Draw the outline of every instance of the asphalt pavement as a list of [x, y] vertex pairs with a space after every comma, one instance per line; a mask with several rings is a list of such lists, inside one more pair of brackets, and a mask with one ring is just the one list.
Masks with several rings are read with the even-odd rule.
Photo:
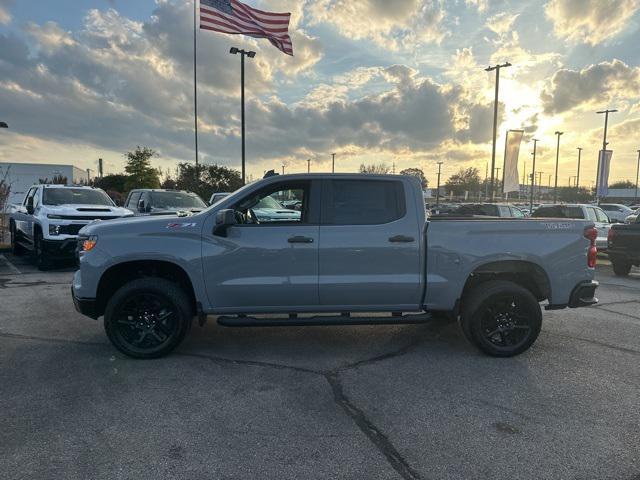
[[538, 341], [526, 354], [510, 359], [487, 358], [465, 342], [456, 325], [440, 320], [427, 325], [233, 329], [218, 326], [212, 317], [203, 329], [194, 325], [185, 343], [171, 356], [153, 361], [135, 361], [115, 352], [106, 338], [101, 323], [75, 313], [69, 293], [73, 267], [40, 273], [27, 261], [2, 252], [0, 262], [0, 479], [491, 479], [640, 479], [640, 269], [623, 279], [614, 277], [606, 260], [598, 265], [599, 307], [548, 312]]

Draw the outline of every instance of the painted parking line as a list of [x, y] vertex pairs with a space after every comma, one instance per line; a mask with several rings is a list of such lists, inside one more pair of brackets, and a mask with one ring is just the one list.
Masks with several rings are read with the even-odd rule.
[[22, 272], [11, 262], [3, 255], [5, 254], [0, 254], [0, 261], [1, 261], [6, 264], [10, 271], [11, 270], [13, 273], [17, 274], [21, 274]]

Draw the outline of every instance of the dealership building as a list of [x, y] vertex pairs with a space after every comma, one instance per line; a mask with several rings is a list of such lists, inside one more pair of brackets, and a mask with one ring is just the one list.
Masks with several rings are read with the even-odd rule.
[[6, 173], [6, 182], [11, 186], [10, 195], [7, 204], [21, 203], [30, 186], [44, 182], [50, 182], [56, 177], [62, 177], [66, 179], [66, 184], [68, 185], [88, 183], [89, 177], [89, 172], [73, 165], [51, 164], [23, 163], [8, 163], [0, 162], [0, 179], [4, 178]]

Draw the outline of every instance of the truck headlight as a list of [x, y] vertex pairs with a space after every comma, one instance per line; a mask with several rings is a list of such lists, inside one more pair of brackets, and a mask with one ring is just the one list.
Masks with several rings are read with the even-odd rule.
[[80, 253], [84, 253], [92, 250], [96, 245], [98, 240], [97, 236], [90, 236], [84, 238], [80, 241], [79, 250]]
[[50, 224], [49, 227], [49, 235], [55, 236], [60, 234], [60, 225], [54, 225]]

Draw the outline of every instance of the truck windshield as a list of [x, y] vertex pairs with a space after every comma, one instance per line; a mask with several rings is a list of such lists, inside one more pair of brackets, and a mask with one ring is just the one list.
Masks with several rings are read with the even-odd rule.
[[91, 205], [114, 206], [113, 201], [102, 190], [73, 188], [43, 188], [43, 204], [49, 205], [80, 204]]
[[151, 203], [153, 207], [162, 209], [181, 208], [206, 208], [206, 204], [197, 195], [184, 192], [151, 192]]
[[284, 208], [278, 201], [273, 198], [269, 196], [267, 196], [262, 199], [258, 203], [254, 208], [263, 209], [282, 209]]

